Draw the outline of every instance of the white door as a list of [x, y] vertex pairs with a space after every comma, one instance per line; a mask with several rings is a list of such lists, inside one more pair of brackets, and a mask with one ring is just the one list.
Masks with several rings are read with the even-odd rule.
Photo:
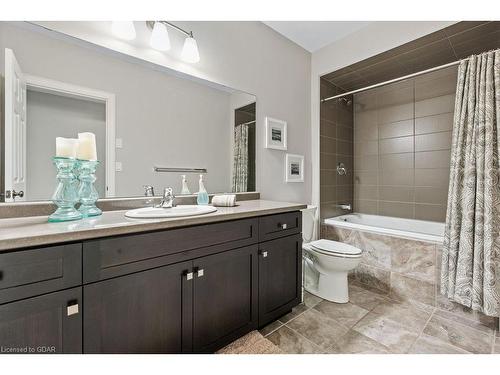
[[25, 201], [27, 196], [26, 187], [26, 81], [22, 71], [15, 57], [14, 52], [10, 49], [5, 49], [5, 138], [4, 142], [5, 152], [5, 179], [4, 183], [5, 189], [5, 202]]

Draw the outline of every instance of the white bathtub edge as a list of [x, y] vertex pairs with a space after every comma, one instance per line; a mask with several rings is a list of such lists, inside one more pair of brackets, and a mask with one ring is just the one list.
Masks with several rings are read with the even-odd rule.
[[443, 236], [434, 235], [422, 233], [406, 231], [388, 228], [378, 227], [349, 222], [345, 222], [337, 219], [338, 218], [329, 218], [324, 220], [324, 224], [347, 229], [355, 229], [372, 233], [381, 235], [385, 235], [412, 240], [430, 242], [438, 244], [442, 244], [444, 240]]

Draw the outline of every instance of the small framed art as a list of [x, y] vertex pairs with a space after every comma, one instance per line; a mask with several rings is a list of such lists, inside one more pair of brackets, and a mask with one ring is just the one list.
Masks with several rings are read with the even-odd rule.
[[265, 147], [267, 148], [281, 150], [287, 150], [287, 125], [286, 121], [270, 118], [272, 117], [266, 117], [265, 121], [266, 129], [266, 138]]
[[285, 173], [285, 180], [288, 184], [288, 182], [304, 182], [304, 155], [286, 154], [285, 161], [285, 166], [286, 170]]

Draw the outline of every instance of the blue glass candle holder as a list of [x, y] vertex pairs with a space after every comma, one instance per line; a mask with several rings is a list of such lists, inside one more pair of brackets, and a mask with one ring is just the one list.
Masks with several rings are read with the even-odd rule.
[[62, 157], [54, 157], [53, 162], [57, 170], [57, 176], [58, 184], [51, 200], [58, 206], [57, 210], [49, 216], [48, 221], [51, 222], [62, 222], [81, 219], [83, 215], [75, 209], [75, 205], [78, 201], [78, 184], [75, 172], [79, 162], [75, 159]]
[[79, 200], [81, 204], [78, 210], [84, 217], [89, 217], [101, 215], [102, 211], [96, 207], [95, 202], [98, 200], [99, 196], [94, 184], [96, 180], [95, 172], [98, 165], [99, 165], [99, 161], [87, 160], [78, 160], [78, 177], [80, 184], [78, 191]]

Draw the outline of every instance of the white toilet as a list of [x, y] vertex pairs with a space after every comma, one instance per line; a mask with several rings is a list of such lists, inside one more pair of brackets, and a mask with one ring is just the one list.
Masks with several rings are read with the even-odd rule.
[[346, 303], [349, 301], [348, 290], [348, 273], [357, 267], [361, 260], [362, 254], [362, 250], [350, 245], [340, 242], [323, 239], [313, 241], [315, 234], [315, 221], [316, 207], [310, 206], [306, 209], [302, 210], [303, 251], [304, 265], [304, 287], [307, 291], [324, 299], [338, 303]]

